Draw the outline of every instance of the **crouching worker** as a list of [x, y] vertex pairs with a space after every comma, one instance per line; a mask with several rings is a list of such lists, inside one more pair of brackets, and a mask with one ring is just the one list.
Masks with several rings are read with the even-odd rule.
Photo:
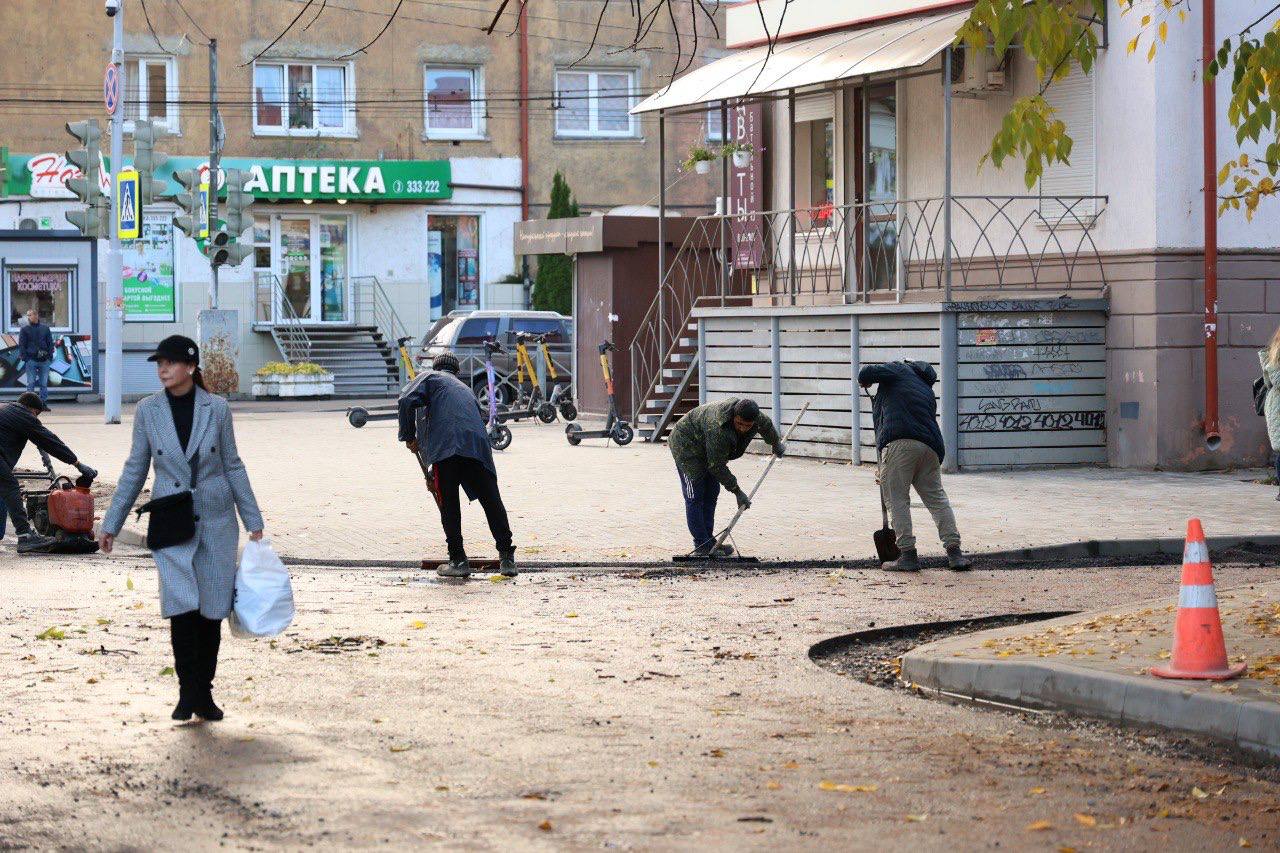
[[78, 460], [75, 454], [53, 433], [41, 424], [37, 418], [49, 408], [37, 393], [29, 391], [19, 395], [15, 402], [0, 404], [0, 538], [4, 535], [5, 515], [11, 519], [18, 538], [17, 553], [27, 553], [44, 549], [55, 541], [53, 537], [44, 536], [32, 528], [26, 514], [20, 486], [13, 472], [28, 441], [61, 461], [74, 466], [84, 475], [91, 479], [96, 478], [97, 472]]
[[438, 504], [447, 542], [449, 562], [437, 571], [444, 577], [468, 577], [471, 571], [462, 538], [459, 487], [465, 491], [469, 500], [479, 500], [484, 511], [499, 554], [501, 575], [512, 577], [517, 575], [512, 534], [499, 489], [486, 427], [472, 389], [458, 378], [459, 361], [453, 353], [443, 353], [434, 359], [431, 371], [419, 375], [399, 397], [399, 438], [418, 458], [429, 478], [429, 486]]
[[725, 543], [716, 548], [714, 525], [715, 511], [721, 486], [734, 495], [740, 508], [750, 508], [750, 501], [727, 466], [727, 462], [741, 457], [752, 440], [758, 436], [773, 448], [775, 455], [782, 456], [785, 448], [771, 420], [760, 412], [758, 404], [749, 398], [724, 400], [700, 406], [692, 410], [677, 423], [668, 441], [677, 467], [685, 503], [687, 524], [695, 545], [694, 554], [698, 556], [723, 557], [733, 554], [733, 548]]
[[932, 515], [953, 570], [968, 570], [972, 563], [963, 554], [955, 517], [942, 485], [941, 464], [945, 456], [945, 445], [937, 421], [937, 401], [932, 387], [937, 381], [937, 374], [928, 362], [901, 361], [878, 365], [868, 365], [859, 372], [858, 381], [862, 387], [878, 386], [873, 402], [873, 418], [877, 447], [881, 453], [878, 474], [901, 555], [899, 559], [882, 566], [889, 571], [918, 571], [920, 567], [910, 512], [910, 488], [914, 488]]

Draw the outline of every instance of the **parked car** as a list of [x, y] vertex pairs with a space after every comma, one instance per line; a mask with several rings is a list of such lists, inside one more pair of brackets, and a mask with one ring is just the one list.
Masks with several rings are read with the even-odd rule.
[[[547, 342], [557, 373], [555, 384], [571, 382], [572, 348], [572, 320], [553, 311], [513, 310], [481, 310], [469, 312], [454, 312], [436, 321], [423, 338], [417, 358], [418, 365], [428, 367], [437, 354], [447, 351], [453, 351], [463, 363], [460, 377], [471, 384], [479, 399], [483, 399], [488, 391], [484, 366], [484, 342], [491, 338], [502, 344], [504, 351], [493, 356], [497, 380], [509, 379], [513, 384], [516, 376], [515, 346], [517, 333], [547, 336]], [[501, 406], [513, 402], [511, 385], [498, 386], [496, 395]], [[540, 359], [536, 349], [530, 348], [530, 354], [536, 366]]]

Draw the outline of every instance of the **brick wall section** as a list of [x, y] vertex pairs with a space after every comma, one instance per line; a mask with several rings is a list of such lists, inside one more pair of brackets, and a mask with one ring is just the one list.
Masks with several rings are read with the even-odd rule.
[[1267, 464], [1269, 451], [1264, 421], [1253, 412], [1250, 387], [1258, 372], [1256, 351], [1264, 346], [1280, 321], [1280, 251], [1253, 250], [1220, 253], [1218, 270], [1219, 336], [1219, 416], [1223, 445], [1212, 453], [1205, 447], [1201, 427], [1204, 416], [1203, 300], [1203, 254], [1196, 252], [1159, 251], [1105, 256], [1110, 291], [1110, 314], [1107, 333], [1108, 361], [1108, 457], [1110, 466], [1195, 470]]

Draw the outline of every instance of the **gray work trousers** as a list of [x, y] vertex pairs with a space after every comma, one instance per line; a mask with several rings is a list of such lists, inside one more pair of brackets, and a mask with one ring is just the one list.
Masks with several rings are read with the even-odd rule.
[[888, 508], [898, 547], [903, 550], [915, 548], [916, 544], [910, 511], [910, 490], [913, 486], [933, 518], [944, 546], [960, 546], [960, 538], [954, 514], [942, 485], [940, 462], [934, 450], [922, 442], [912, 439], [899, 439], [889, 443], [883, 450], [880, 463], [881, 486]]

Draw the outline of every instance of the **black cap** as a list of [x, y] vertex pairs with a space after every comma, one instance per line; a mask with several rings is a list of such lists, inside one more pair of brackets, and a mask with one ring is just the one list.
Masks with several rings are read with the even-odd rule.
[[195, 341], [182, 335], [172, 335], [162, 340], [156, 347], [155, 351], [146, 360], [154, 363], [160, 359], [199, 365], [199, 350]]
[[744, 398], [738, 400], [733, 407], [733, 415], [745, 421], [752, 423], [756, 422], [760, 414], [759, 405], [753, 400]]
[[458, 358], [453, 352], [444, 352], [434, 358], [432, 365], [433, 370], [440, 371], [446, 371], [456, 375], [459, 373], [460, 365]]
[[45, 402], [41, 400], [40, 395], [34, 392], [28, 391], [22, 393], [17, 397], [16, 402], [20, 405], [37, 412], [50, 411], [50, 409]]

